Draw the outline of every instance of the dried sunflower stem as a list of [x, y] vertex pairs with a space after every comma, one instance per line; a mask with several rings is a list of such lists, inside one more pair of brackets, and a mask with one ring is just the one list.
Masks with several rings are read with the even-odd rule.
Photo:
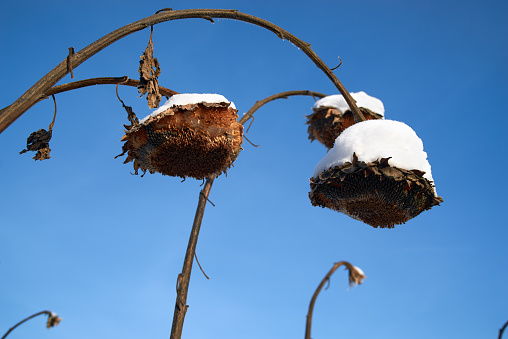
[[240, 124], [243, 124], [252, 117], [255, 112], [261, 107], [269, 102], [273, 101], [277, 99], [287, 99], [289, 96], [304, 95], [322, 98], [328, 96], [322, 93], [305, 90], [296, 90], [294, 91], [290, 91], [278, 93], [256, 102], [243, 116], [239, 121]]
[[288, 40], [305, 53], [314, 63], [320, 69], [325, 73], [344, 97], [354, 114], [356, 122], [365, 120], [355, 103], [355, 101], [330, 69], [317, 55], [311, 48], [309, 44], [270, 22], [257, 17], [234, 10], [212, 9], [190, 9], [188, 10], [165, 11], [153, 15], [122, 27], [108, 34], [67, 58], [37, 82], [12, 104], [0, 110], [0, 133], [3, 131], [44, 96], [46, 92], [65, 76], [70, 71], [68, 66], [70, 62], [74, 69], [100, 51], [115, 42], [133, 33], [162, 22], [180, 19], [195, 18], [201, 18], [209, 20], [213, 18], [227, 18], [251, 23], [269, 30], [276, 34], [279, 38]]
[[[178, 277], [177, 288], [177, 294], [174, 314], [171, 332], [170, 339], [180, 339], [182, 334], [184, 319], [188, 306], [186, 303], [192, 268], [193, 260], [195, 256], [199, 266], [195, 252], [200, 229], [206, 205], [209, 201], [208, 197], [216, 175], [211, 175], [206, 181], [202, 190], [200, 191], [198, 204], [193, 225], [190, 236], [182, 272]], [[311, 92], [309, 91], [294, 91], [292, 92], [287, 92], [267, 98], [261, 101], [265, 103], [280, 97], [286, 97], [289, 95], [298, 95], [287, 93], [299, 92]], [[251, 117], [257, 109], [264, 104], [258, 104], [257, 108], [249, 110], [248, 117], [247, 114], [239, 121], [242, 125]], [[314, 94], [307, 94], [318, 96], [322, 94], [312, 92]], [[202, 269], [203, 275], [208, 278]]]
[[45, 310], [32, 315], [24, 319], [16, 324], [12, 327], [3, 335], [1, 339], [5, 339], [13, 330], [25, 322], [31, 319], [40, 315], [45, 314], [49, 316], [53, 313], [50, 311]]
[[212, 175], [207, 178], [204, 186], [199, 195], [199, 199], [194, 221], [189, 239], [187, 250], [184, 261], [182, 272], [178, 277], [177, 294], [173, 321], [170, 338], [173, 339], [181, 338], [184, 320], [188, 305], [186, 303], [192, 267], [200, 228], [211, 187], [216, 175]]
[[[48, 96], [65, 92], [80, 88], [97, 85], [111, 84], [115, 84], [124, 85], [132, 87], [137, 87], [138, 80], [130, 79], [126, 76], [122, 77], [107, 77], [91, 78], [83, 80], [72, 82], [65, 84], [55, 86], [50, 89], [43, 95], [42, 95], [38, 101], [47, 98]], [[179, 93], [172, 90], [159, 86], [160, 93], [165, 96], [170, 97]]]
[[325, 284], [329, 280], [331, 276], [340, 266], [345, 265], [349, 271], [350, 270], [354, 269], [353, 265], [346, 261], [342, 261], [334, 264], [330, 271], [326, 275], [321, 282], [317, 288], [311, 300], [306, 320], [305, 339], [311, 339], [311, 332], [312, 318], [314, 306], [316, 300], [321, 290]]

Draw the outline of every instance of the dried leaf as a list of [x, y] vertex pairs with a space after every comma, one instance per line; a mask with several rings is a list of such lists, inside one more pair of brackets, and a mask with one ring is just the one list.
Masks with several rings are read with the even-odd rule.
[[150, 36], [149, 43], [141, 57], [139, 69], [140, 79], [137, 87], [141, 97], [146, 94], [149, 108], [157, 108], [161, 100], [162, 96], [159, 91], [158, 80], [157, 79], [161, 72], [158, 60], [153, 57], [153, 47], [152, 36]]
[[37, 151], [36, 155], [32, 158], [35, 160], [39, 160], [41, 161], [50, 158], [50, 153], [49, 142], [52, 137], [52, 130], [47, 131], [44, 129], [39, 129], [38, 131], [31, 133], [27, 140], [27, 148], [21, 151], [20, 155], [29, 151]]

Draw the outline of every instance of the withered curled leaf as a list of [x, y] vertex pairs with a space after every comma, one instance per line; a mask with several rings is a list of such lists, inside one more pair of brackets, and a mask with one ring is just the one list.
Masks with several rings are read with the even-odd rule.
[[152, 35], [151, 33], [149, 42], [142, 56], [141, 57], [139, 69], [140, 79], [137, 86], [140, 96], [147, 94], [148, 107], [152, 108], [158, 108], [162, 97], [159, 91], [158, 78], [161, 72], [157, 58], [153, 58], [153, 48]]
[[32, 132], [27, 139], [27, 148], [21, 151], [20, 155], [29, 151], [37, 151], [36, 155], [32, 158], [35, 160], [39, 160], [41, 161], [50, 158], [50, 153], [49, 142], [52, 137], [52, 132], [55, 122], [57, 112], [57, 108], [55, 96], [53, 94], [52, 96], [55, 107], [55, 111], [54, 114], [53, 119], [47, 131], [44, 129], [40, 129], [36, 132]]
[[35, 151], [37, 152], [33, 159], [42, 161], [50, 158], [50, 153], [49, 142], [52, 136], [52, 130], [47, 131], [44, 129], [39, 129], [38, 131], [31, 133], [27, 140], [27, 148], [23, 150], [19, 153], [21, 154], [25, 153], [29, 151]]

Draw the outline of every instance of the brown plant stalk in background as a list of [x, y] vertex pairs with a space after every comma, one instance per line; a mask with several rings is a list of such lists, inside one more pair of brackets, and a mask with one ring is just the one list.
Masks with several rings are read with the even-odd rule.
[[13, 330], [25, 322], [33, 318], [43, 314], [48, 315], [48, 319], [46, 325], [48, 329], [56, 326], [60, 323], [61, 319], [56, 313], [49, 311], [45, 310], [34, 314], [26, 318], [19, 322], [8, 330], [2, 337], [1, 339], [5, 339]]
[[306, 320], [306, 324], [305, 339], [311, 339], [311, 332], [312, 318], [314, 306], [316, 300], [318, 295], [326, 282], [329, 281], [331, 276], [340, 266], [345, 265], [347, 270], [349, 271], [349, 282], [350, 286], [354, 285], [361, 284], [365, 276], [362, 271], [358, 268], [345, 261], [341, 261], [334, 264], [332, 268], [326, 275], [320, 283], [313, 296], [310, 303], [308, 312]]

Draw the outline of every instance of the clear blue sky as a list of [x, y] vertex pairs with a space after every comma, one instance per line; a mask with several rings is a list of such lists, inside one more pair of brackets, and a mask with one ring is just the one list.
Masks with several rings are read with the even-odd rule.
[[[232, 8], [269, 20], [308, 42], [329, 67], [337, 66], [339, 55], [344, 63], [335, 73], [350, 92], [363, 91], [384, 101], [387, 119], [400, 120], [411, 126], [423, 141], [443, 204], [394, 229], [375, 229], [336, 212], [311, 206], [308, 196], [310, 175], [327, 150], [318, 143], [307, 140], [305, 118], [314, 102], [310, 96], [272, 102], [259, 110], [247, 138], [262, 147], [256, 149], [246, 142], [234, 168], [214, 182], [206, 211], [196, 252], [210, 281], [194, 265], [183, 338], [303, 338], [308, 304], [316, 287], [335, 261], [346, 260], [363, 269], [367, 277], [363, 285], [348, 290], [346, 271], [339, 269], [316, 302], [312, 336], [317, 339], [334, 338], [496, 338], [499, 329], [508, 318], [508, 267], [505, 169], [507, 165], [506, 141], [508, 4], [504, 1], [170, 1], [36, 1], [4, 2], [0, 14], [1, 107], [7, 106], [64, 58], [71, 46], [77, 51], [115, 29], [150, 15], [162, 8]], [[111, 84], [57, 95], [58, 113], [51, 145], [51, 160], [34, 162], [31, 154], [19, 155], [30, 132], [49, 127], [54, 111], [52, 100], [41, 101], [0, 135], [0, 335], [22, 318], [48, 308], [64, 318], [58, 328], [46, 331], [43, 318], [35, 319], [14, 331], [8, 338], [169, 338], [174, 306], [176, 278], [181, 268], [202, 182], [154, 175], [131, 176], [132, 167], [113, 157], [121, 152], [122, 124], [127, 122], [125, 111], [117, 100]], [[282, 91], [306, 89], [335, 95], [337, 91], [321, 71], [295, 46], [256, 26], [225, 19], [212, 22], [194, 19], [160, 24], [154, 30], [155, 55], [161, 64], [160, 84], [179, 92], [219, 93], [234, 101], [241, 114], [262, 98]], [[137, 76], [138, 62], [151, 32], [145, 29], [114, 44], [73, 70], [77, 80], [102, 76]], [[144, 98], [138, 100], [136, 88], [120, 88], [121, 97], [141, 118], [150, 112]], [[60, 83], [72, 81], [68, 75]]]

